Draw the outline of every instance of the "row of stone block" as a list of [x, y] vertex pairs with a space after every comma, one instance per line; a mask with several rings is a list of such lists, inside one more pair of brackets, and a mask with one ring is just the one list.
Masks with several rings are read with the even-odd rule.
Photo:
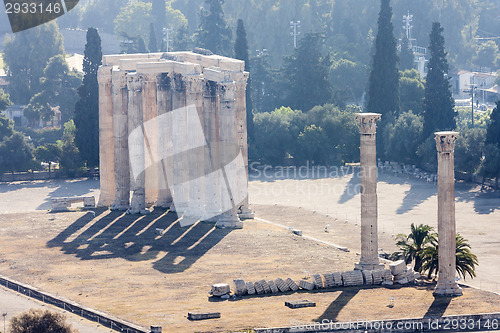
[[301, 279], [298, 284], [290, 278], [285, 279], [279, 278], [275, 280], [262, 280], [254, 282], [246, 282], [241, 279], [235, 279], [234, 282], [236, 288], [235, 293], [237, 296], [261, 294], [268, 294], [281, 292], [296, 291], [300, 289], [308, 290], [319, 289], [326, 289], [340, 287], [371, 285], [392, 284], [392, 275], [390, 270], [365, 271], [356, 270], [352, 271], [327, 273], [321, 274], [317, 273], [313, 275], [311, 280]]

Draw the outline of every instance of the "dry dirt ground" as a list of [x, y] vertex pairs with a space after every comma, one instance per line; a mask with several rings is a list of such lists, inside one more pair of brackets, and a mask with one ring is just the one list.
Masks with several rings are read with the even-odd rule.
[[[325, 319], [339, 321], [418, 317], [433, 315], [500, 311], [500, 296], [468, 288], [463, 297], [445, 300], [445, 304], [437, 304], [432, 296], [432, 286], [425, 285], [406, 288], [349, 288], [324, 292], [287, 293], [279, 296], [265, 296], [247, 297], [237, 300], [213, 302], [206, 295], [212, 283], [231, 282], [235, 277], [251, 281], [291, 277], [297, 280], [315, 272], [350, 270], [359, 257], [354, 250], [347, 253], [326, 245], [294, 235], [287, 229], [256, 220], [247, 222], [243, 230], [215, 230], [211, 224], [199, 223], [191, 227], [181, 228], [175, 214], [159, 211], [144, 217], [131, 216], [116, 212], [100, 211], [95, 215], [84, 212], [50, 214], [45, 212], [10, 214], [0, 216], [0, 274], [10, 277], [144, 326], [160, 324], [166, 332], [220, 332], [241, 330], [250, 327], [289, 326], [294, 320], [305, 322]], [[315, 213], [300, 213], [301, 209], [282, 208], [271, 206], [256, 206], [259, 216], [274, 218], [290, 214], [288, 221], [293, 224]], [[329, 241], [338, 243], [344, 240], [345, 235], [356, 235], [356, 228], [326, 216], [324, 221], [337, 230], [347, 229], [336, 236], [328, 233]], [[222, 315], [221, 319], [198, 322], [187, 321], [186, 315], [190, 311], [219, 311]], [[284, 301], [306, 299], [317, 302], [317, 308], [292, 310], [284, 307]], [[394, 308], [388, 308], [389, 296], [396, 299]], [[162, 235], [157, 235], [156, 228], [165, 229]]]
[[[191, 227], [181, 228], [174, 214], [158, 210], [147, 216], [140, 217], [107, 211], [97, 211], [96, 216], [86, 212], [50, 214], [46, 210], [49, 197], [74, 194], [98, 193], [96, 181], [46, 182], [0, 185], [0, 228], [0, 273], [50, 292], [147, 327], [152, 324], [163, 325], [163, 332], [213, 332], [241, 330], [250, 327], [289, 326], [294, 320], [306, 322], [326, 319], [338, 321], [387, 319], [500, 311], [500, 296], [471, 288], [464, 289], [464, 297], [436, 301], [432, 296], [432, 285], [403, 288], [349, 288], [324, 292], [304, 292], [274, 296], [258, 296], [229, 301], [213, 302], [207, 297], [212, 283], [230, 282], [235, 278], [250, 280], [270, 279], [291, 277], [297, 280], [312, 273], [351, 270], [359, 257], [359, 196], [356, 185], [359, 181], [354, 175], [347, 175], [325, 179], [285, 179], [253, 178], [250, 188], [250, 199], [258, 218], [280, 224], [284, 227], [258, 220], [247, 221], [243, 230], [215, 230], [211, 224], [199, 223]], [[394, 250], [392, 235], [408, 231], [411, 222], [435, 225], [437, 206], [435, 184], [381, 174], [379, 185], [380, 248], [387, 252]], [[457, 228], [469, 239], [480, 259], [479, 273], [481, 279], [498, 281], [498, 269], [495, 265], [498, 257], [500, 230], [496, 225], [500, 220], [498, 194], [482, 191], [478, 188], [457, 184]], [[221, 319], [198, 322], [187, 321], [188, 311], [218, 311], [223, 314]], [[302, 229], [305, 235], [350, 248], [347, 253], [313, 240], [293, 235], [288, 228]], [[284, 307], [284, 302], [301, 299], [315, 301], [318, 307], [293, 310]], [[389, 297], [395, 297], [395, 306], [389, 309]], [[156, 228], [165, 229], [162, 235], [157, 235]]]

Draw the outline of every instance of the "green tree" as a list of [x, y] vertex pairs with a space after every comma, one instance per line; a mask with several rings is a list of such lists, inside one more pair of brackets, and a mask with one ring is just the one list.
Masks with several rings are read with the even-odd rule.
[[381, 135], [384, 135], [385, 149], [388, 158], [392, 161], [409, 164], [418, 164], [419, 158], [417, 155], [418, 148], [422, 140], [423, 124], [422, 116], [417, 115], [410, 111], [402, 113], [395, 121], [394, 124], [389, 124]]
[[98, 166], [99, 160], [99, 90], [97, 76], [99, 67], [102, 63], [102, 53], [100, 36], [95, 28], [89, 28], [87, 32], [87, 41], [84, 53], [84, 64], [83, 69], [85, 73], [82, 84], [78, 90], [78, 94], [79, 98], [75, 106], [75, 115], [74, 120], [76, 128], [75, 139], [75, 143], [79, 150], [81, 158], [85, 161], [88, 167], [93, 167]]
[[[396, 47], [396, 41], [393, 30], [392, 17], [392, 9], [390, 5], [390, 0], [381, 0], [381, 4], [378, 21], [378, 30], [375, 41], [375, 51], [372, 61], [372, 67], [369, 78], [366, 111], [370, 112], [382, 114], [382, 118], [378, 129], [383, 132], [386, 125], [394, 121], [398, 114], [399, 108], [399, 103], [398, 88], [399, 84], [398, 59]], [[378, 147], [384, 147], [383, 136], [377, 142]], [[383, 149], [378, 150], [383, 154]]]
[[123, 7], [127, 5], [128, 1], [118, 0], [93, 0], [88, 2], [84, 5], [81, 0], [79, 7], [83, 8], [82, 16], [81, 21], [82, 19], [81, 27], [99, 27], [100, 31], [108, 33], [114, 33], [115, 24], [114, 20], [120, 12]]
[[308, 33], [299, 41], [298, 46], [294, 51], [293, 55], [285, 58], [285, 60], [282, 72], [286, 74], [286, 82], [288, 93], [286, 101], [292, 108], [304, 110], [308, 110], [317, 105], [323, 105], [331, 99], [332, 94], [331, 85], [329, 79], [329, 70], [332, 63], [329, 55], [323, 56], [321, 53], [320, 41], [324, 38], [319, 34], [313, 33]]
[[402, 40], [401, 44], [401, 48], [399, 56], [400, 61], [399, 66], [400, 71], [410, 70], [414, 68], [414, 56], [413, 51], [410, 47], [408, 39], [405, 34]]
[[0, 89], [0, 113], [8, 108], [8, 106], [12, 105], [12, 103], [10, 99], [10, 95], [7, 93], [2, 89]]
[[484, 156], [478, 171], [479, 174], [484, 177], [492, 177], [496, 178], [496, 188], [498, 188], [498, 179], [500, 176], [500, 101], [497, 101], [495, 109], [492, 112], [490, 116], [490, 122], [487, 128], [485, 143]]
[[265, 53], [251, 59], [252, 64], [252, 68], [250, 73], [252, 81], [251, 90], [254, 113], [265, 112], [270, 112], [283, 104], [282, 93], [283, 88], [282, 85], [281, 76], [272, 69], [270, 64], [269, 57]]
[[225, 21], [223, 8], [224, 0], [204, 0], [209, 9], [207, 10], [202, 8], [200, 14], [200, 24], [195, 34], [195, 41], [197, 46], [210, 50], [215, 54], [230, 56], [232, 51], [229, 47], [230, 45], [232, 34], [231, 30]]
[[486, 130], [482, 128], [469, 128], [465, 129], [462, 129], [456, 143], [455, 150], [455, 166], [457, 170], [468, 173], [470, 175], [471, 181], [474, 173], [475, 173], [479, 166], [483, 157], [485, 146], [484, 144], [486, 136]]
[[476, 65], [481, 67], [481, 68], [485, 67], [491, 69], [495, 67], [495, 62], [498, 52], [498, 45], [492, 40], [488, 41], [480, 44], [477, 49], [476, 53], [473, 59], [473, 61]]
[[417, 70], [413, 69], [411, 70], [406, 70], [402, 72], [399, 81], [400, 107], [401, 112], [414, 111], [412, 112], [418, 115], [422, 114], [423, 110], [423, 105], [425, 88], [424, 81]]
[[433, 228], [427, 225], [421, 224], [417, 226], [413, 223], [411, 225], [411, 230], [410, 234], [398, 234], [396, 245], [399, 249], [391, 255], [391, 260], [404, 260], [406, 264], [410, 264], [414, 261], [414, 270], [418, 272], [422, 272], [422, 260], [424, 256], [424, 251], [425, 247], [429, 241], [429, 234], [432, 232]]
[[11, 172], [12, 174], [16, 171], [25, 171], [34, 166], [33, 156], [31, 148], [25, 140], [24, 135], [19, 132], [15, 132], [9, 137], [3, 140], [0, 144], [0, 171], [5, 172]]
[[162, 33], [162, 29], [165, 28], [166, 24], [166, 1], [164, 0], [152, 0], [152, 13], [154, 17], [154, 22], [150, 23], [153, 24], [157, 28], [158, 28], [157, 32], [160, 34]]
[[49, 169], [49, 175], [51, 172], [51, 162], [55, 162], [59, 161], [60, 158], [62, 153], [61, 147], [56, 144], [52, 143], [37, 147], [34, 152], [35, 157], [38, 161], [48, 163]]
[[29, 333], [33, 332], [42, 333], [75, 333], [79, 331], [73, 330], [70, 325], [65, 322], [65, 317], [61, 314], [45, 311], [32, 309], [27, 312], [21, 314], [11, 319], [10, 325], [12, 333]]
[[[248, 51], [248, 45], [247, 40], [246, 33], [243, 20], [239, 19], [237, 23], [236, 35], [235, 46], [234, 54], [236, 59], [243, 60], [245, 63], [245, 71], [250, 72], [250, 63]], [[248, 139], [252, 142], [254, 138], [253, 109], [251, 94], [251, 79], [249, 76], [246, 89], [246, 101], [247, 123]]]
[[[341, 165], [347, 162], [359, 161], [359, 133], [354, 116], [354, 113], [362, 112], [360, 108], [351, 106], [342, 109], [331, 104], [326, 104], [322, 106], [316, 106], [307, 113], [307, 126], [315, 125], [321, 128], [323, 132], [326, 136], [327, 140], [324, 144], [328, 156], [325, 157], [327, 162], [332, 164]], [[316, 149], [311, 146], [310, 149]]]
[[150, 27], [149, 42], [148, 46], [149, 52], [157, 52], [158, 50], [156, 35], [155, 29], [155, 25], [152, 23], [151, 22]]
[[40, 120], [47, 122], [51, 121], [55, 114], [53, 110], [48, 102], [30, 102], [23, 110], [23, 114], [28, 120], [32, 128], [39, 128]]
[[457, 113], [454, 109], [454, 100], [451, 93], [448, 75], [449, 66], [446, 58], [447, 54], [444, 45], [443, 29], [439, 23], [435, 22], [432, 26], [432, 30], [430, 34], [430, 43], [428, 49], [430, 53], [430, 59], [428, 63], [428, 71], [426, 79], [424, 98], [424, 136], [430, 136], [435, 130], [452, 130], [456, 128], [456, 122], [455, 118]]
[[32, 96], [41, 91], [41, 84], [40, 80], [43, 76], [43, 72], [51, 58], [64, 53], [63, 46], [62, 37], [55, 22], [51, 22], [31, 29], [16, 33], [13, 39], [7, 39], [4, 49], [4, 54], [3, 58], [8, 72], [9, 88], [10, 96], [15, 103], [22, 104], [27, 104]]
[[[267, 163], [278, 165], [282, 164], [285, 158], [292, 156], [295, 151], [297, 138], [305, 125], [305, 115], [299, 110], [293, 110], [288, 107], [282, 107], [271, 112], [264, 112], [255, 114], [255, 142], [253, 151], [259, 153], [254, 157], [262, 160]], [[268, 142], [273, 142], [272, 146]]]
[[334, 61], [331, 67], [330, 74], [330, 81], [332, 86], [333, 96], [333, 100], [336, 104], [341, 106], [349, 102], [356, 103], [360, 101], [365, 91], [367, 80], [367, 66], [361, 63], [342, 58]]
[[4, 115], [0, 112], [0, 142], [2, 142], [4, 138], [9, 137], [13, 134], [14, 129], [13, 122], [11, 121]]
[[76, 127], [72, 119], [64, 124], [63, 138], [57, 142], [58, 145], [61, 149], [60, 163], [60, 167], [64, 170], [67, 175], [72, 177], [75, 176], [78, 169], [83, 166], [83, 165], [78, 148], [75, 143], [75, 139]]
[[172, 42], [172, 49], [175, 51], [183, 51], [192, 50], [193, 48], [193, 41], [192, 37], [189, 33], [189, 28], [187, 23], [180, 26], [179, 27], [176, 32], [174, 40]]
[[59, 106], [61, 112], [62, 122], [66, 121], [73, 117], [75, 104], [77, 99], [77, 89], [81, 83], [81, 75], [75, 71], [70, 71], [64, 56], [61, 54], [50, 59], [44, 71], [44, 75], [41, 79], [41, 91], [33, 96], [30, 101], [30, 104], [37, 105], [35, 104], [43, 105], [48, 104], [53, 107]]
[[303, 131], [299, 135], [297, 141], [297, 150], [294, 158], [299, 162], [304, 163], [310, 161], [319, 165], [325, 165], [328, 161], [328, 154], [332, 151], [328, 152], [328, 138], [321, 127], [311, 124], [313, 125], [306, 126]]
[[[467, 274], [472, 278], [476, 277], [475, 268], [478, 264], [477, 256], [470, 251], [471, 247], [467, 239], [463, 238], [460, 234], [456, 234], [456, 272], [465, 279]], [[429, 236], [428, 245], [424, 248], [422, 260], [422, 270], [428, 272], [428, 278], [431, 278], [433, 274], [438, 273], [439, 267], [439, 262], [438, 249], [439, 247], [438, 234], [432, 232]]]
[[153, 20], [152, 13], [152, 4], [149, 2], [144, 2], [137, 0], [132, 0], [124, 7], [120, 11], [115, 20], [115, 33], [118, 38], [124, 38], [138, 41], [139, 37], [143, 38], [149, 36], [149, 29], [150, 24]]

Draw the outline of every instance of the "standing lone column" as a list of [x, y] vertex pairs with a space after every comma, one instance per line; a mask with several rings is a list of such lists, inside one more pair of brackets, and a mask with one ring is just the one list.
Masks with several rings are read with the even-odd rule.
[[376, 122], [381, 119], [381, 114], [373, 113], [357, 113], [356, 118], [360, 132], [360, 160], [361, 164], [360, 169], [361, 191], [361, 255], [360, 262], [356, 264], [355, 269], [366, 270], [370, 270], [383, 269], [384, 266], [379, 264], [378, 251], [378, 226], [377, 195], [376, 191], [377, 187], [376, 143]]
[[462, 290], [458, 285], [455, 279], [456, 273], [456, 230], [455, 221], [454, 160], [454, 152], [455, 142], [458, 137], [459, 132], [437, 132], [435, 135], [436, 144], [438, 155], [438, 237], [439, 241], [438, 256], [439, 261], [438, 280], [434, 294], [437, 296], [462, 296]]

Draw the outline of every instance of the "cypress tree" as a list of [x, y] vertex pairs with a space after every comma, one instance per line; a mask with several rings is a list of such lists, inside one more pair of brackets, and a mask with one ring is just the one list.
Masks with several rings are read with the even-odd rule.
[[79, 98], [75, 106], [75, 113], [74, 120], [76, 128], [75, 138], [75, 142], [80, 152], [81, 157], [86, 163], [88, 167], [94, 167], [99, 165], [99, 92], [97, 76], [99, 67], [102, 62], [101, 38], [95, 28], [89, 28], [87, 31], [87, 42], [85, 47], [83, 67], [84, 75], [82, 84], [78, 90], [78, 94]]
[[[390, 0], [381, 0], [381, 7], [378, 20], [378, 30], [375, 42], [375, 51], [372, 62], [372, 67], [369, 78], [368, 96], [366, 108], [367, 112], [382, 114], [382, 118], [380, 123], [378, 132], [382, 133], [388, 123], [393, 123], [399, 112], [399, 94], [398, 92], [399, 80], [397, 46], [393, 31], [394, 31], [393, 25], [391, 21], [392, 17], [392, 9], [390, 5]], [[377, 136], [377, 147], [384, 147], [383, 142], [383, 135]], [[379, 149], [380, 153], [383, 154], [383, 150]]]
[[424, 98], [424, 136], [430, 136], [434, 131], [451, 130], [456, 129], [456, 122], [455, 118], [457, 113], [454, 109], [454, 100], [451, 93], [449, 79], [447, 76], [449, 68], [444, 45], [443, 29], [439, 23], [435, 22], [432, 26], [432, 30], [430, 34], [430, 42], [429, 46], [430, 58], [428, 64], [428, 71], [426, 79]]
[[205, 0], [205, 3], [209, 6], [209, 10], [202, 9], [200, 15], [200, 24], [195, 36], [195, 40], [198, 46], [209, 50], [216, 54], [227, 56], [230, 56], [232, 50], [229, 49], [232, 35], [231, 29], [228, 26], [224, 18], [224, 12], [222, 6], [225, 0]]
[[405, 34], [402, 40], [401, 45], [401, 49], [399, 59], [400, 57], [400, 64], [399, 69], [402, 71], [409, 70], [414, 68], [414, 55], [412, 50], [409, 45], [409, 41]]
[[150, 26], [150, 31], [149, 42], [148, 49], [149, 47], [149, 52], [157, 52], [158, 50], [157, 42], [156, 38], [155, 27], [154, 23], [151, 23]]
[[[237, 24], [235, 46], [235, 58], [241, 60], [245, 61], [245, 71], [250, 72], [250, 63], [248, 49], [248, 45], [244, 23], [242, 19], [238, 19]], [[251, 96], [251, 79], [250, 76], [247, 83], [246, 92], [246, 102], [247, 122], [248, 140], [253, 141], [254, 134], [253, 113], [253, 108]]]
[[488, 124], [486, 137], [485, 144], [492, 144], [496, 146], [500, 149], [500, 101], [496, 101], [496, 107], [492, 112], [490, 116], [490, 123]]

